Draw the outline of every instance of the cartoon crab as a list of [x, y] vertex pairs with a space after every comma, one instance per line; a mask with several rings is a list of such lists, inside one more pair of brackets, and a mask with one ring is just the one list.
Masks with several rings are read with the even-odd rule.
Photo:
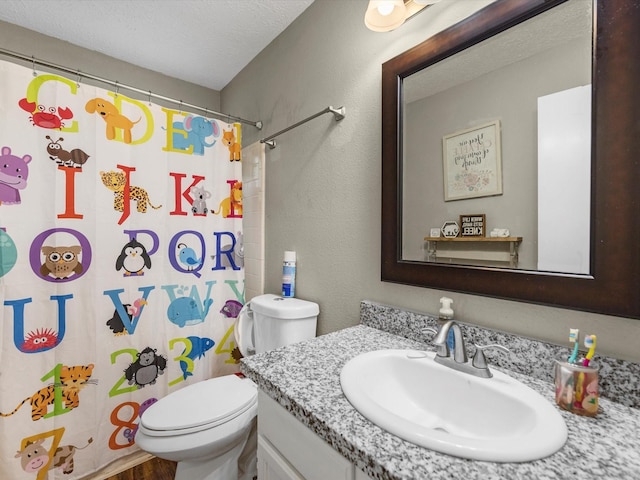
[[73, 116], [73, 112], [68, 108], [56, 107], [50, 107], [48, 108], [41, 104], [39, 105], [34, 102], [29, 102], [26, 98], [22, 98], [18, 103], [23, 110], [32, 114], [29, 118], [32, 124], [43, 128], [54, 129], [60, 129], [65, 126], [63, 120], [71, 119]]

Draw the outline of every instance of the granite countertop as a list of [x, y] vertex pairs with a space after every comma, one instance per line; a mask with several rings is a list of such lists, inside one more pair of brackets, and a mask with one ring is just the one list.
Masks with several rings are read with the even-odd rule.
[[[242, 359], [242, 371], [266, 393], [342, 455], [371, 477], [378, 479], [510, 479], [636, 479], [640, 478], [640, 410], [604, 398], [600, 399], [601, 412], [594, 418], [578, 416], [559, 409], [568, 426], [569, 438], [564, 447], [552, 456], [528, 463], [495, 463], [461, 459], [414, 445], [386, 432], [361, 416], [346, 399], [340, 387], [339, 374], [346, 361], [362, 353], [383, 349], [426, 349], [425, 344], [364, 325], [358, 325], [304, 342]], [[493, 366], [526, 384], [554, 403], [552, 383]]]

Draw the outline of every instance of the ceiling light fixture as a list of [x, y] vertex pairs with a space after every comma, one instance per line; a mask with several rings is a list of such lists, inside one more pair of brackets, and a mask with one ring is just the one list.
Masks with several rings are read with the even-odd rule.
[[368, 29], [377, 32], [387, 32], [395, 29], [402, 25], [406, 20], [431, 4], [439, 2], [441, 0], [369, 0], [369, 4], [366, 11], [364, 22]]
[[364, 19], [365, 24], [370, 30], [378, 32], [384, 32], [393, 30], [403, 24], [406, 18], [406, 8], [403, 0], [370, 0]]

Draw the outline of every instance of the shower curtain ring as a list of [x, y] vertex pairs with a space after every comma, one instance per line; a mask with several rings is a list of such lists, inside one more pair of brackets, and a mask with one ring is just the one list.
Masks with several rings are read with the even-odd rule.
[[36, 71], [36, 63], [35, 58], [32, 54], [32, 73], [33, 77], [37, 77], [38, 75]]
[[80, 71], [81, 70], [77, 69], [76, 78], [76, 83], [77, 87], [80, 87], [80, 83], [81, 77]]
[[179, 105], [179, 113], [182, 114], [182, 108], [183, 102], [184, 101], [180, 100]]
[[148, 102], [149, 106], [151, 106], [151, 102], [152, 94], [150, 89], [148, 92], [149, 96], [148, 97]]
[[119, 92], [119, 87], [117, 79], [115, 82], [115, 96], [117, 99]]

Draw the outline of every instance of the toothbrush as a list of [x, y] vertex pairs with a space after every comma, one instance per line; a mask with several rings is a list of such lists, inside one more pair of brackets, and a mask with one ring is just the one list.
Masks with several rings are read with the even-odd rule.
[[575, 329], [571, 328], [569, 338], [570, 342], [574, 343], [573, 353], [568, 357], [568, 362], [573, 364], [577, 363], [578, 350], [579, 346], [579, 329]]
[[596, 346], [596, 335], [586, 335], [584, 342], [584, 346], [588, 348], [588, 352], [583, 360], [583, 366], [588, 366], [590, 362], [594, 355]]

